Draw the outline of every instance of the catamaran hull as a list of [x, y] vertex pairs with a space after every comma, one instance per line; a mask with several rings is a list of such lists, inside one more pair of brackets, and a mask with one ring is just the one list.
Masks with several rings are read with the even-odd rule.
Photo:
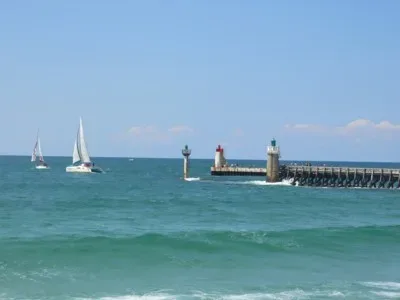
[[36, 169], [50, 169], [50, 167], [48, 166], [38, 165], [37, 164]]
[[103, 171], [101, 168], [97, 167], [89, 167], [81, 165], [77, 165], [79, 166], [70, 166], [66, 167], [66, 172], [81, 173], [103, 173]]

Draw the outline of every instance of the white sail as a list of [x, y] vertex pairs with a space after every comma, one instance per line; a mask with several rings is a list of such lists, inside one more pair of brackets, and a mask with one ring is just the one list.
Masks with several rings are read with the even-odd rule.
[[[36, 140], [32, 154], [31, 159], [32, 162], [36, 161], [37, 157], [38, 148], [39, 140], [39, 130], [38, 128]], [[39, 146], [40, 148], [40, 145]]]
[[72, 162], [73, 164], [81, 160], [79, 153], [78, 147], [77, 144], [77, 140], [75, 140], [74, 148], [73, 153], [73, 158]]
[[31, 160], [32, 162], [36, 161], [37, 146], [38, 144], [36, 140], [36, 142], [32, 153]]
[[44, 160], [42, 152], [40, 143], [40, 139], [38, 137], [37, 142], [37, 147], [39, 158], [39, 160], [43, 162]]
[[89, 163], [91, 162], [88, 151], [86, 145], [84, 137], [84, 134], [82, 120], [80, 117], [79, 135], [79, 141], [78, 148], [81, 160], [84, 163]]

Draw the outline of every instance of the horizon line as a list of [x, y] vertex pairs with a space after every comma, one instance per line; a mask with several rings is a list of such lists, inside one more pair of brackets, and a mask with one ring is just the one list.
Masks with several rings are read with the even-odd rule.
[[[400, 164], [400, 162], [392, 161], [377, 161], [367, 160], [363, 161], [347, 160], [320, 160], [298, 159], [283, 159], [279, 161], [286, 162], [328, 162], [333, 163], [337, 162], [346, 163], [346, 162], [353, 163], [392, 163], [396, 164], [396, 163]], [[92, 156], [92, 158], [113, 158], [128, 159], [132, 158], [137, 159], [184, 159], [181, 157], [160, 157], [128, 156]], [[238, 158], [231, 158], [226, 160], [229, 161], [268, 161], [265, 159], [260, 159]], [[0, 154], [0, 157], [30, 157], [30, 154], [23, 155], [19, 154]], [[70, 158], [70, 155], [46, 155], [46, 157], [63, 158]], [[194, 158], [190, 158], [190, 160], [214, 160], [214, 158], [209, 158], [198, 157]]]

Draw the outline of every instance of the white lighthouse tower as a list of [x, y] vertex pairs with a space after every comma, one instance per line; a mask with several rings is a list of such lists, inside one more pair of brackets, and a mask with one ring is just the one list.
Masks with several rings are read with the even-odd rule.
[[185, 145], [184, 149], [182, 149], [182, 154], [184, 157], [184, 179], [187, 179], [189, 175], [189, 157], [191, 154], [191, 149], [188, 148], [188, 145]]
[[268, 156], [267, 160], [266, 177], [266, 181], [269, 182], [278, 182], [279, 180], [279, 165], [280, 151], [279, 146], [276, 145], [276, 140], [272, 139], [270, 144], [267, 148], [267, 156]]
[[216, 147], [215, 158], [214, 167], [217, 168], [225, 167], [226, 165], [226, 160], [224, 156], [224, 149], [220, 146], [222, 145], [218, 145], [217, 149]]

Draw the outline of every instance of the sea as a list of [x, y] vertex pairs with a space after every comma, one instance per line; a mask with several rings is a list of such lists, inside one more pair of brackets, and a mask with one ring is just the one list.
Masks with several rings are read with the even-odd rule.
[[[183, 159], [105, 158], [94, 158], [94, 162], [105, 170], [105, 174], [74, 174], [65, 172], [65, 167], [71, 163], [71, 157], [47, 157], [51, 170], [36, 170], [30, 162], [30, 157], [0, 156], [0, 299], [99, 299], [103, 300], [174, 299], [400, 299], [400, 190], [348, 188], [322, 188], [290, 186], [285, 182], [268, 185], [263, 177], [215, 177], [210, 175], [211, 160], [190, 160], [190, 179], [182, 180]], [[400, 164], [325, 162], [327, 166], [334, 165], [400, 167]], [[234, 161], [241, 165], [265, 166], [264, 161]]]

